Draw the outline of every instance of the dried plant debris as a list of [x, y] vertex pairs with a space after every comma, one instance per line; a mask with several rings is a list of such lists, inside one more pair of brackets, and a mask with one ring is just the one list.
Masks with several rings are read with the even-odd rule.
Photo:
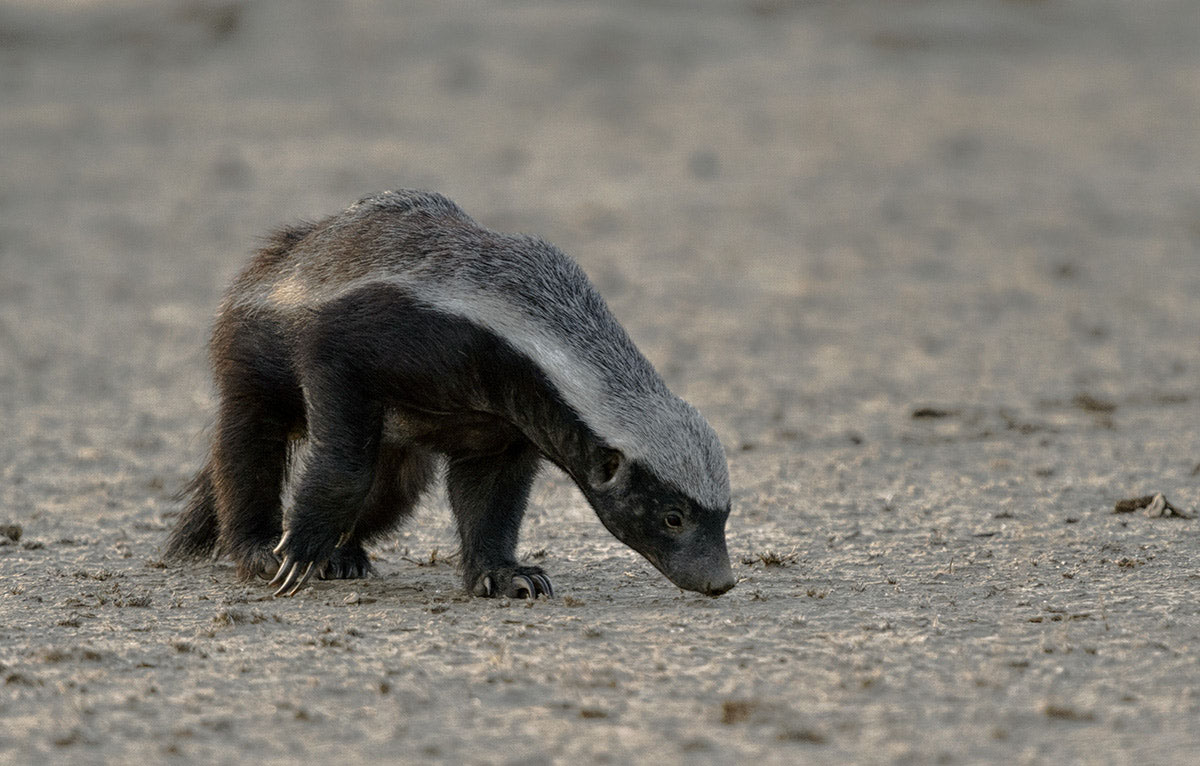
[[742, 723], [750, 719], [752, 714], [758, 710], [760, 704], [754, 700], [728, 699], [722, 703], [721, 714], [721, 722], [727, 725]]
[[1116, 502], [1113, 513], [1117, 514], [1130, 513], [1144, 509], [1144, 515], [1151, 518], [1160, 518], [1169, 517], [1191, 519], [1196, 518], [1196, 511], [1179, 508], [1168, 501], [1162, 493], [1121, 500]]
[[20, 525], [13, 523], [0, 525], [0, 536], [2, 536], [13, 542], [17, 542], [20, 540], [23, 531]]
[[1084, 411], [1088, 412], [1105, 414], [1114, 412], [1117, 408], [1117, 403], [1097, 397], [1085, 392], [1074, 395], [1071, 403], [1076, 407]]
[[829, 738], [821, 731], [817, 729], [805, 727], [786, 727], [779, 731], [776, 737], [778, 741], [785, 742], [793, 742], [818, 745], [826, 744]]
[[432, 549], [427, 560], [416, 559], [410, 556], [407, 547], [400, 559], [414, 564], [419, 567], [435, 567], [441, 565], [452, 565], [456, 562], [457, 554], [442, 554], [438, 548]]
[[914, 409], [911, 416], [914, 419], [939, 419], [953, 417], [959, 414], [958, 410], [940, 408], [931, 406], [924, 406]]
[[1042, 711], [1048, 718], [1065, 721], [1080, 722], [1090, 722], [1095, 720], [1095, 715], [1092, 711], [1078, 708], [1070, 705], [1051, 703], [1047, 703], [1043, 705]]
[[750, 556], [746, 556], [741, 559], [742, 563], [747, 566], [753, 566], [757, 564], [761, 564], [765, 567], [777, 567], [784, 568], [794, 565], [798, 560], [798, 555], [794, 549], [785, 553], [781, 553], [774, 550], [769, 550]]

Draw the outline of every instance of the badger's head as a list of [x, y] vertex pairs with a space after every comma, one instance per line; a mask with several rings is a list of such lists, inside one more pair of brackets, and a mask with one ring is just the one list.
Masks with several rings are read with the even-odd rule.
[[584, 492], [604, 526], [618, 539], [641, 554], [678, 587], [716, 597], [735, 586], [726, 545], [725, 526], [731, 508], [727, 466], [721, 445], [707, 423], [688, 407], [686, 427], [669, 428], [665, 445], [675, 452], [670, 456], [603, 445], [592, 451]]

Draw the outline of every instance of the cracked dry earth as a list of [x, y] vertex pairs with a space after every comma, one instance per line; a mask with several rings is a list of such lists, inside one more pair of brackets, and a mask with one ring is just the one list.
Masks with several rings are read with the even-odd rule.
[[[1114, 504], [1159, 493], [1184, 512], [1200, 506], [1200, 141], [1200, 5], [1188, 1], [734, 2], [600, 4], [512, 2], [501, 11], [450, 3], [166, 2], [0, 4], [0, 753], [0, 763], [202, 762], [691, 763], [1195, 763], [1200, 757], [1200, 520], [1114, 510]], [[200, 463], [213, 402], [202, 347], [221, 289], [271, 225], [333, 212], [369, 191], [401, 186], [440, 189], [491, 228], [539, 233], [578, 258], [667, 383], [704, 410], [727, 445], [735, 496], [728, 536], [739, 586], [718, 600], [680, 592], [607, 534], [564, 477], [547, 470], [534, 492], [521, 550], [554, 577], [555, 600], [470, 599], [459, 586], [450, 516], [440, 494], [375, 555], [376, 578], [312, 584], [290, 600], [237, 580], [226, 562], [164, 566], [159, 549], [179, 507], [170, 497]]]

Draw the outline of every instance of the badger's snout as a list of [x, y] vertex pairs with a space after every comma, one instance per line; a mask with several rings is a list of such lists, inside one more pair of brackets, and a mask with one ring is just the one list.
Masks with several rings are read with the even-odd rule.
[[706, 595], [713, 597], [719, 596], [732, 589], [736, 584], [736, 580], [731, 570], [727, 556], [718, 571], [706, 579], [703, 588], [699, 590]]
[[732, 589], [736, 584], [736, 580], [730, 571], [727, 577], [720, 580], [707, 582], [704, 592], [707, 596], [717, 597]]
[[726, 561], [724, 570], [714, 573], [700, 572], [681, 575], [677, 573], [665, 573], [674, 584], [683, 589], [714, 597], [719, 596], [730, 590], [736, 585], [736, 581]]
[[[736, 580], [732, 572], [727, 552], [723, 543], [719, 550], [702, 557], [681, 552], [665, 561], [659, 568], [668, 579], [680, 588], [716, 597], [732, 589], [736, 584]], [[658, 564], [652, 557], [650, 562]]]

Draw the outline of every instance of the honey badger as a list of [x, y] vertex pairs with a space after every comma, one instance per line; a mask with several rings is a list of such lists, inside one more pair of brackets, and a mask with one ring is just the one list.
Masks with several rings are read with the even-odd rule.
[[219, 403], [209, 459], [187, 489], [188, 503], [168, 542], [167, 555], [229, 554], [244, 577], [270, 577], [278, 595], [294, 595], [312, 575], [341, 579], [365, 576], [372, 569], [364, 546], [394, 529], [412, 510], [443, 462], [447, 493], [459, 532], [464, 586], [477, 596], [553, 596], [551, 581], [540, 567], [517, 564], [514, 551], [531, 484], [544, 459], [570, 475], [606, 528], [681, 588], [717, 596], [734, 586], [724, 532], [731, 506], [726, 457], [716, 434], [697, 410], [673, 394], [629, 338], [578, 265], [553, 246], [537, 238], [485, 230], [445, 196], [403, 189], [366, 197], [335, 217], [279, 230], [232, 284], [219, 311], [210, 345]]

